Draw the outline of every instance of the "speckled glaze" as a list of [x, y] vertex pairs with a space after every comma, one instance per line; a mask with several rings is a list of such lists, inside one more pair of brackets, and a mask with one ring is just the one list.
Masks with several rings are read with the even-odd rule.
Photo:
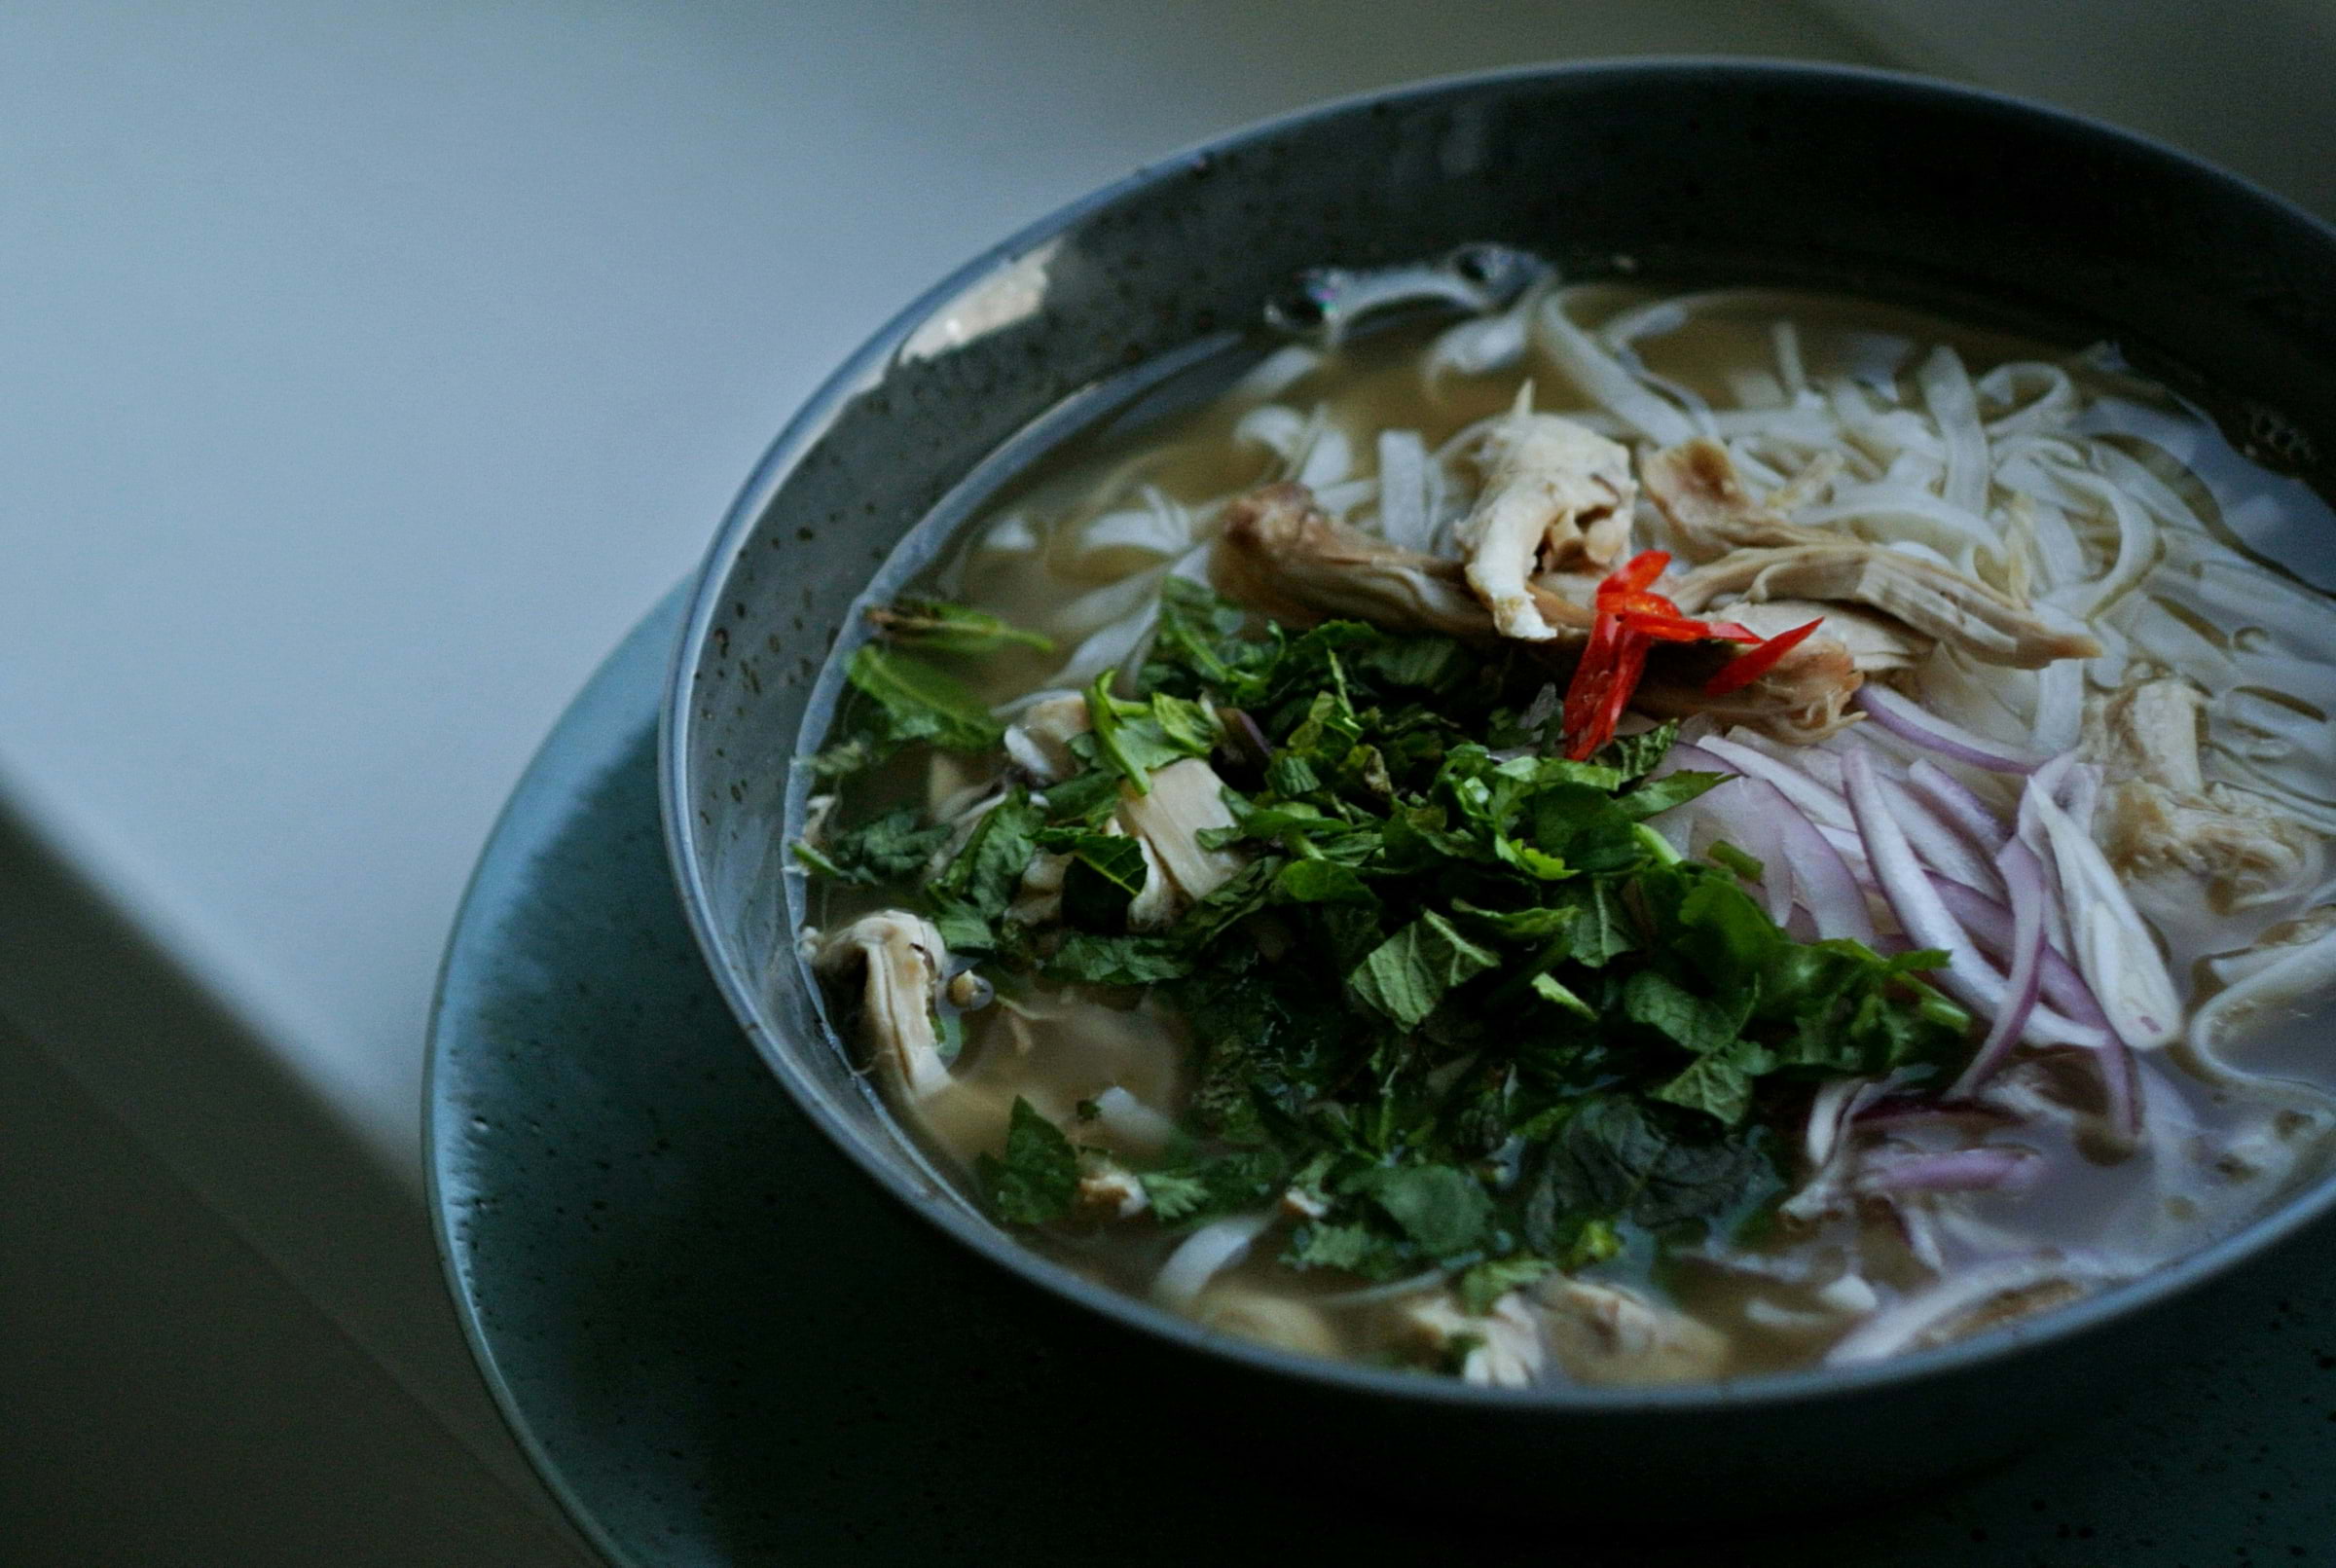
[[[666, 711], [663, 804], [682, 900], [722, 992], [761, 1054], [811, 1119], [877, 1184], [972, 1252], [1120, 1330], [1113, 1356], [1159, 1367], [1162, 1385], [1256, 1410], [1269, 1428], [1317, 1432], [1316, 1450], [1427, 1493], [1493, 1481], [1677, 1509], [1772, 1508], [1883, 1494], [1998, 1456], [2162, 1357], [2210, 1306], [2192, 1290], [2328, 1213], [2336, 1185], [2322, 1184], [2241, 1236], [2095, 1300], [1958, 1345], [1863, 1367], [1669, 1390], [1483, 1390], [1238, 1345], [1070, 1275], [1005, 1236], [922, 1163], [823, 1028], [818, 997], [793, 954], [783, 843], [807, 784], [786, 767], [833, 696], [838, 668], [821, 664], [864, 591], [878, 595], [928, 557], [1002, 442], [1079, 418], [1114, 374], [1193, 350], [1257, 312], [1305, 266], [1412, 260], [1475, 239], [1528, 246], [1583, 275], [1629, 256], [1643, 273], [1838, 285], [2069, 337], [2106, 337], [2158, 376], [2208, 398], [2257, 447], [2320, 479], [2336, 431], [2336, 236], [2279, 201], [2183, 156], [2099, 126], [1989, 95], [1867, 72], [1737, 63], [1658, 62], [1525, 71], [1428, 85], [1310, 111], [1165, 163], [1028, 230], [918, 302], [839, 372], [774, 447], [716, 541], [685, 623]], [[1683, 1496], [1673, 1477], [1682, 1451], [1693, 1451], [1698, 1484]]]
[[[2329, 1561], [2336, 1540], [2336, 1258], [2290, 1248], [2219, 1296], [2211, 1350], [2176, 1351], [2077, 1435], [1965, 1485], [1880, 1511], [1697, 1538], [1664, 1512], [1560, 1499], [1561, 1475], [1510, 1499], [1531, 1517], [1504, 1525], [1488, 1479], [1412, 1507], [1383, 1495], [1365, 1502], [1292, 1473], [1322, 1436], [1269, 1397], [1224, 1406], [1208, 1428], [1183, 1414], [1091, 1316], [1026, 1289], [910, 1217], [844, 1160], [787, 1097], [729, 1015], [682, 920], [659, 840], [652, 744], [678, 602], [670, 602], [615, 653], [551, 735], [492, 837], [452, 937], [431, 1046], [429, 1174], [449, 1279], [484, 1373], [517, 1437], [593, 1543], [622, 1568], [991, 1563], [1165, 1568], [1211, 1562], [1544, 1561], [1646, 1568], [2031, 1565], [2089, 1568]], [[1711, 1461], [1699, 1427], [1684, 1427], [1662, 1471], [1675, 1492], [1691, 1493]], [[1824, 1475], [1867, 1435], [1845, 1426], [1797, 1461]]]

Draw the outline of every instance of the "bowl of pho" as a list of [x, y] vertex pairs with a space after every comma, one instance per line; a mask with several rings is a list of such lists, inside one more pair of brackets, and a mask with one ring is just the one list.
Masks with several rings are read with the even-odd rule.
[[2177, 1340], [2212, 1281], [2322, 1215], [2335, 1138], [2336, 527], [2336, 236], [2235, 178], [2108, 128], [2001, 98], [1877, 73], [1657, 61], [1527, 71], [1423, 85], [1308, 111], [1165, 162], [1040, 223], [938, 286], [842, 368], [773, 448], [713, 546], [675, 670], [664, 752], [669, 839], [710, 966], [768, 1065], [843, 1151], [937, 1229], [1033, 1284], [1032, 1307], [1111, 1338], [1097, 1373], [1243, 1399], [1416, 1477], [1508, 1473], [1668, 1497], [1682, 1421], [1696, 1421], [1700, 1502], [1858, 1496], [1997, 1454]]

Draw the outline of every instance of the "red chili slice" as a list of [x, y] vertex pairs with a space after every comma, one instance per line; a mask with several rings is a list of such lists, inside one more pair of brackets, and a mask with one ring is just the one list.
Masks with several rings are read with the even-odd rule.
[[1737, 623], [1701, 621], [1674, 614], [1661, 614], [1638, 610], [1625, 610], [1620, 616], [1625, 630], [1659, 640], [1679, 642], [1718, 639], [1756, 644], [1762, 640], [1759, 637]]
[[1662, 551], [1644, 551], [1619, 566], [1600, 583], [1596, 596], [1602, 602], [1611, 594], [1643, 592], [1660, 578], [1670, 563], [1670, 554]]
[[1704, 685], [1705, 694], [1713, 696], [1726, 695], [1758, 679], [1776, 666], [1784, 656], [1814, 633], [1821, 624], [1821, 617], [1770, 638], [1732, 660], [1718, 671]]
[[1563, 731], [1568, 740], [1568, 755], [1579, 761], [1597, 747], [1593, 738], [1597, 720], [1618, 669], [1621, 633], [1620, 618], [1602, 612], [1594, 618], [1592, 632], [1570, 681], [1563, 706]]

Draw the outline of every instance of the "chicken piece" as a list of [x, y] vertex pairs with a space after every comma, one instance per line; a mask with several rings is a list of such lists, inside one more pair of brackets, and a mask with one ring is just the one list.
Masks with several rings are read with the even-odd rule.
[[1789, 522], [1776, 511], [1755, 500], [1746, 491], [1728, 452], [1716, 442], [1700, 438], [1649, 454], [1639, 466], [1646, 493], [1672, 528], [1679, 552], [1696, 562], [1710, 562], [1739, 548], [1779, 548], [1805, 544], [1836, 542], [1836, 535]]
[[2223, 914], [2291, 893], [2319, 875], [2322, 854], [2318, 835], [2260, 795], [2204, 778], [2200, 755], [2205, 696], [2198, 688], [2176, 677], [2146, 680], [2088, 703], [2083, 748], [2085, 759], [2102, 764], [2105, 780], [2094, 824], [2104, 854], [2120, 875], [2140, 882], [2186, 874], [2204, 885], [2211, 906]]
[[[1150, 838], [1138, 835], [1136, 840], [1143, 856], [1146, 876], [1143, 886], [1127, 906], [1126, 917], [1130, 928], [1139, 930], [1157, 930], [1171, 925], [1186, 903], [1169, 875], [1158, 852]], [[1107, 835], [1126, 835], [1129, 829], [1115, 818], [1105, 829]]]
[[1622, 1288], [1552, 1275], [1533, 1287], [1530, 1294], [1543, 1318], [1542, 1337], [1560, 1367], [1575, 1380], [1589, 1385], [1638, 1385], [1707, 1380], [1719, 1376], [1728, 1358], [1726, 1338], [1712, 1329], [1672, 1309], [1658, 1306]]
[[1048, 696], [1030, 704], [1004, 734], [1004, 748], [1013, 760], [1040, 785], [1057, 782], [1075, 771], [1076, 761], [1069, 748], [1071, 739], [1091, 729], [1091, 716], [1084, 694], [1071, 692]]
[[1555, 637], [1558, 630], [1542, 616], [1527, 580], [1540, 569], [1611, 565], [1626, 542], [1635, 492], [1627, 449], [1568, 419], [1527, 412], [1520, 397], [1519, 408], [1491, 431], [1484, 448], [1485, 482], [1477, 503], [1458, 532], [1470, 555], [1464, 576], [1504, 637], [1543, 642]]
[[1323, 1357], [1336, 1357], [1342, 1353], [1341, 1337], [1325, 1313], [1300, 1300], [1268, 1293], [1237, 1281], [1221, 1281], [1210, 1285], [1191, 1309], [1191, 1315], [1204, 1327], [1276, 1348]]
[[1187, 757], [1150, 774], [1149, 793], [1139, 795], [1123, 786], [1114, 821], [1121, 829], [1143, 840], [1155, 880], [1161, 871], [1181, 900], [1179, 907], [1209, 895], [1241, 869], [1244, 859], [1227, 850], [1202, 848], [1195, 837], [1200, 831], [1229, 828], [1235, 824], [1223, 797], [1223, 783], [1207, 761]]
[[861, 1025], [879, 1081], [897, 1104], [923, 1101], [949, 1089], [956, 1082], [941, 1053], [936, 1004], [948, 957], [945, 943], [931, 922], [902, 910], [883, 910], [861, 917], [840, 930], [814, 938], [813, 967], [821, 973], [847, 978], [855, 967], [864, 967]]
[[1786, 744], [1808, 745], [1824, 739], [1851, 723], [1850, 700], [1864, 680], [1845, 644], [1819, 632], [1799, 644], [1760, 679], [1722, 696], [1709, 695], [1702, 683], [1736, 652], [1728, 644], [1678, 644], [1657, 650], [1663, 656], [1660, 667], [1653, 660], [1631, 702], [1636, 711], [1661, 718], [1681, 718], [1706, 713], [1725, 726], [1740, 725]]
[[1903, 622], [1916, 631], [1956, 646], [1983, 663], [2033, 669], [2066, 658], [2091, 658], [2101, 648], [2090, 635], [2056, 627], [1984, 584], [1948, 568], [1907, 554], [1854, 540], [1827, 538], [1826, 542], [1738, 549], [1677, 579], [1670, 592], [1683, 613], [1694, 615], [1727, 600], [1803, 599], [1866, 604]]
[[1726, 605], [1721, 613], [1765, 638], [1773, 637], [1818, 618], [1824, 623], [1816, 637], [1832, 638], [1843, 646], [1852, 666], [1861, 675], [1873, 675], [1916, 668], [1931, 650], [1934, 641], [1894, 619], [1843, 604], [1791, 600], [1773, 600]]
[[[1316, 508], [1311, 492], [1297, 484], [1276, 484], [1247, 493], [1228, 504], [1219, 544], [1211, 555], [1211, 577], [1221, 593], [1283, 624], [1302, 628], [1327, 619], [1353, 618], [1395, 631], [1435, 632], [1481, 642], [1497, 635], [1491, 616], [1471, 592], [1460, 564], [1390, 545], [1332, 520]], [[1591, 613], [1553, 595], [1529, 590], [1546, 636], [1551, 629], [1578, 643], [1590, 630]]]
[[[1455, 564], [1393, 547], [1334, 523], [1316, 510], [1303, 487], [1276, 484], [1234, 501], [1214, 562], [1217, 586], [1228, 596], [1279, 621], [1303, 627], [1332, 616], [1351, 616], [1396, 632], [1436, 632], [1481, 643], [1496, 637], [1489, 612], [1461, 588]], [[1804, 641], [1763, 678], [1721, 699], [1705, 696], [1701, 684], [1736, 652], [1724, 643], [1661, 644], [1654, 651], [1633, 706], [1658, 716], [1685, 716], [1706, 711], [1782, 740], [1805, 745], [1830, 734], [1844, 724], [1847, 702], [1861, 681], [1854, 659], [1842, 641], [1820, 633]], [[1594, 621], [1592, 608], [1568, 597], [1575, 579], [1564, 578], [1565, 593], [1533, 584], [1533, 599], [1545, 624], [1561, 629], [1562, 636], [1535, 644], [1560, 680], [1569, 674]]]
[[1086, 1151], [1080, 1155], [1080, 1174], [1073, 1198], [1074, 1217], [1093, 1222], [1132, 1219], [1146, 1212], [1150, 1206], [1147, 1192], [1135, 1173], [1106, 1155]]
[[[1949, 641], [1983, 662], [2036, 669], [2060, 659], [2092, 657], [2101, 650], [2092, 637], [2050, 625], [1987, 585], [1934, 563], [1791, 522], [1748, 494], [1726, 449], [1702, 438], [1654, 453], [1640, 466], [1647, 493], [1671, 525], [1680, 552], [1706, 565], [1683, 577], [1672, 596], [1692, 615], [1734, 595], [1755, 603], [1772, 596], [1862, 602], [1933, 638]], [[1729, 606], [1739, 619], [1750, 604]]]
[[1482, 1386], [1522, 1388], [1538, 1380], [1547, 1362], [1539, 1319], [1520, 1292], [1512, 1291], [1495, 1302], [1489, 1312], [1480, 1316], [1467, 1313], [1448, 1292], [1407, 1301], [1399, 1311], [1395, 1331], [1398, 1349], [1431, 1365], [1447, 1366], [1457, 1355], [1460, 1374], [1469, 1382]]

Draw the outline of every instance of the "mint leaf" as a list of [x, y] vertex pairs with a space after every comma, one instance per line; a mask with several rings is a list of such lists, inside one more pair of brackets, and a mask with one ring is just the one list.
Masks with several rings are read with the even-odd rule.
[[924, 740], [946, 749], [978, 753], [999, 746], [1004, 730], [976, 696], [959, 680], [922, 659], [871, 641], [857, 650], [846, 672], [852, 685], [875, 703], [881, 716], [877, 740], [895, 745]]
[[1494, 1216], [1493, 1201], [1481, 1182], [1456, 1166], [1439, 1164], [1376, 1170], [1359, 1186], [1423, 1252], [1436, 1258], [1448, 1257], [1480, 1247]]
[[1614, 805], [1624, 817], [1634, 821], [1653, 817], [1695, 799], [1728, 781], [1730, 775], [1681, 770], [1644, 783], [1615, 799]]
[[947, 653], [976, 655], [992, 653], [1008, 646], [1024, 646], [1044, 654], [1054, 651], [1054, 640], [1037, 633], [1017, 628], [995, 614], [937, 600], [905, 598], [885, 606], [871, 606], [865, 613], [888, 642]]
[[1144, 892], [1150, 871], [1140, 840], [1125, 834], [1079, 833], [1069, 850], [1072, 859], [1066, 870], [1062, 889], [1064, 919], [1074, 925], [1093, 930], [1114, 931], [1125, 926], [1129, 904]]
[[1065, 1134], [1025, 1099], [1017, 1096], [1010, 1115], [1004, 1159], [984, 1153], [976, 1162], [976, 1178], [994, 1215], [1011, 1223], [1042, 1224], [1065, 1217], [1073, 1205], [1079, 1178], [1077, 1155]]
[[1056, 980], [1118, 986], [1146, 985], [1179, 978], [1191, 972], [1193, 963], [1184, 945], [1172, 937], [1149, 935], [1108, 935], [1074, 931], [1045, 965], [1045, 975]]
[[1701, 1057], [1673, 1078], [1651, 1091], [1656, 1099], [1709, 1114], [1730, 1128], [1741, 1122], [1750, 1108], [1753, 1080], [1747, 1072], [1723, 1052]]
[[1751, 1010], [1754, 996], [1747, 990], [1738, 1006], [1725, 1006], [1691, 993], [1656, 970], [1646, 969], [1631, 975], [1623, 990], [1624, 1012], [1631, 1021], [1656, 1031], [1685, 1049], [1700, 1056], [1719, 1051], [1733, 1042]]
[[1496, 955], [1469, 941], [1444, 917], [1429, 911], [1375, 948], [1348, 977], [1348, 986], [1356, 997], [1400, 1026], [1410, 1030], [1424, 1021], [1450, 989], [1499, 963]]
[[1378, 900], [1352, 867], [1325, 859], [1290, 860], [1278, 874], [1274, 887], [1281, 897], [1299, 903], [1350, 903], [1375, 906]]
[[866, 886], [901, 879], [921, 870], [930, 857], [948, 839], [951, 829], [945, 824], [922, 825], [923, 815], [916, 807], [902, 807], [879, 817], [858, 828], [826, 832], [817, 846], [799, 841], [794, 848], [798, 858], [818, 874], [851, 884]]

